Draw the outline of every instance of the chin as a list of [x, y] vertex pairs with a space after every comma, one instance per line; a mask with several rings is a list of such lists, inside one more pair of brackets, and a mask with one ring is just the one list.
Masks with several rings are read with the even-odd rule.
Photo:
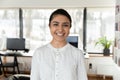
[[61, 42], [63, 42], [67, 40], [65, 39], [55, 38], [57, 39], [54, 40]]

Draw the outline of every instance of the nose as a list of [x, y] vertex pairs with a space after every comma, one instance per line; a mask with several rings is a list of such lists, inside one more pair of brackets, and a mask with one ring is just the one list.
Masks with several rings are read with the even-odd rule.
[[61, 31], [63, 31], [63, 26], [61, 24], [59, 27], [60, 32]]

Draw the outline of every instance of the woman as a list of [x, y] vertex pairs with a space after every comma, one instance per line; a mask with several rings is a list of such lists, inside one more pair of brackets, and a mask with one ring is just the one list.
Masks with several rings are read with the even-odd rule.
[[56, 9], [51, 15], [49, 21], [49, 26], [51, 34], [53, 38], [51, 42], [48, 44], [44, 46], [38, 48], [35, 52], [32, 59], [31, 79], [32, 80], [87, 80], [87, 77], [85, 67], [84, 58], [83, 54], [79, 49], [74, 47], [65, 41], [68, 36], [70, 31], [71, 25], [72, 22], [71, 17], [66, 10], [62, 9]]

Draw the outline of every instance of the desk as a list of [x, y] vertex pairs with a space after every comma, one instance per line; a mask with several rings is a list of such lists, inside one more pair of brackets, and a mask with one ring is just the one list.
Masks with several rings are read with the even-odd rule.
[[[19, 69], [17, 57], [19, 56], [23, 56], [19, 53], [15, 52], [12, 52], [8, 53], [8, 52], [4, 54], [2, 53], [0, 53], [0, 67], [1, 65], [0, 69], [1, 67], [3, 69], [4, 75], [5, 73], [5, 69], [4, 71], [5, 66], [7, 68], [13, 68], [13, 75], [15, 72], [15, 67], [17, 67], [18, 74], [20, 74], [20, 70]], [[1, 56], [6, 57], [13, 57], [14, 58], [13, 62], [8, 62], [10, 63], [6, 62], [4, 64], [1, 58]], [[1, 69], [0, 70], [0, 72], [2, 72]]]
[[[29, 51], [28, 53], [26, 53], [22, 51], [18, 51], [16, 54], [16, 57], [19, 64], [19, 67], [20, 73], [26, 73], [30, 72], [31, 66], [31, 61], [34, 51], [35, 50], [33, 50]], [[5, 55], [9, 55], [9, 57], [13, 57], [13, 52], [15, 54], [14, 52], [8, 51], [0, 51], [1, 55], [4, 55], [4, 61], [7, 62], [13, 60], [10, 58], [6, 58]]]

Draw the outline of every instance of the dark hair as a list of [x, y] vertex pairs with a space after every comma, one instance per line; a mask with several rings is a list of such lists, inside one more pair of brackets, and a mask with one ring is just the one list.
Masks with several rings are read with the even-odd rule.
[[54, 11], [50, 16], [49, 21], [49, 25], [52, 19], [53, 19], [55, 15], [60, 15], [58, 14], [65, 16], [69, 19], [70, 23], [70, 28], [71, 26], [72, 21], [71, 17], [67, 11], [63, 9], [58, 9]]

